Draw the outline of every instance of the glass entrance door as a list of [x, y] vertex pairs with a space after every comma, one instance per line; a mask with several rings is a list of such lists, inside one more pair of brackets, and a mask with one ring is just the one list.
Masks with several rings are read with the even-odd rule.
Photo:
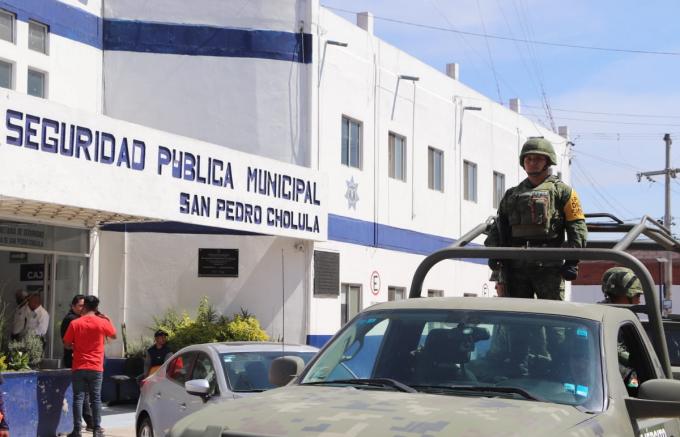
[[55, 273], [55, 279], [50, 290], [55, 290], [51, 297], [51, 306], [52, 310], [51, 317], [50, 330], [52, 334], [50, 337], [50, 357], [57, 358], [63, 358], [63, 344], [61, 338], [61, 323], [65, 315], [69, 312], [72, 300], [75, 295], [82, 294], [87, 294], [88, 278], [88, 259], [83, 257], [62, 255], [54, 255], [55, 259], [54, 265]]

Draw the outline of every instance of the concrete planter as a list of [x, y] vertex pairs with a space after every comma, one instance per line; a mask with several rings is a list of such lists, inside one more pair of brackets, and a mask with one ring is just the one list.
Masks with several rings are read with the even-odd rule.
[[62, 433], [68, 433], [73, 429], [72, 406], [71, 373], [69, 368], [59, 370], [48, 370], [21, 372], [3, 372], [4, 383], [1, 387], [4, 393], [5, 409], [12, 436], [23, 436], [52, 437]]
[[[71, 369], [58, 369], [21, 372], [3, 372], [4, 383], [0, 387], [4, 394], [6, 416], [10, 427], [11, 436], [28, 437], [54, 437], [62, 433], [70, 433], [73, 428], [73, 394], [71, 384]], [[113, 400], [134, 403], [139, 395], [139, 390], [135, 382], [121, 385], [117, 394], [115, 385], [110, 376], [123, 373], [125, 359], [115, 358], [107, 358], [105, 362], [104, 378], [102, 388], [102, 403]]]

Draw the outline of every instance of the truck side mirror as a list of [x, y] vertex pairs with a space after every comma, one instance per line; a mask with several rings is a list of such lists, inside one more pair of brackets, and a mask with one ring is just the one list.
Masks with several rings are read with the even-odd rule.
[[284, 386], [301, 373], [305, 365], [301, 357], [294, 356], [283, 356], [273, 360], [269, 372], [269, 382], [278, 387]]
[[642, 399], [664, 401], [671, 401], [680, 402], [680, 381], [672, 379], [653, 379], [645, 381], [641, 384], [638, 390], [638, 398]]
[[631, 419], [642, 420], [642, 419], [666, 417], [680, 417], [680, 381], [669, 379], [652, 379], [641, 384], [638, 390], [638, 398], [627, 398], [625, 401]]

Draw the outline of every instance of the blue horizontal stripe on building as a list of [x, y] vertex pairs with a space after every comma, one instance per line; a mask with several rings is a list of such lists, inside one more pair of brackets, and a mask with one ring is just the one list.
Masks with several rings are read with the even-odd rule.
[[[330, 240], [415, 254], [422, 255], [428, 255], [455, 243], [455, 239], [391, 226], [332, 214], [328, 216], [328, 236]], [[482, 259], [461, 259], [463, 261], [486, 265], [488, 260]], [[470, 244], [471, 248], [476, 244]]]
[[[328, 221], [328, 236], [329, 240], [420, 255], [427, 255], [444, 248], [455, 242], [456, 240], [444, 237], [346, 217], [329, 214]], [[102, 230], [110, 231], [135, 233], [142, 232], [150, 233], [234, 235], [265, 235], [256, 233], [176, 222], [150, 222], [146, 223], [110, 224], [102, 226]], [[483, 259], [462, 259], [462, 261], [486, 265], [487, 261]]]
[[332, 337], [332, 335], [319, 335], [309, 334], [306, 338], [306, 344], [320, 348], [322, 348]]
[[299, 33], [269, 30], [251, 30], [202, 25], [145, 22], [128, 20], [104, 19], [85, 10], [53, 0], [0, 0], [0, 8], [15, 14], [17, 19], [22, 21], [35, 20], [48, 26], [51, 33], [103, 50], [198, 56], [251, 58], [277, 60], [310, 64], [312, 57], [312, 35], [307, 33]]
[[104, 50], [184, 55], [267, 59], [307, 63], [312, 61], [312, 36], [309, 34], [267, 30], [248, 30], [198, 25], [159, 23], [107, 19], [104, 24]]

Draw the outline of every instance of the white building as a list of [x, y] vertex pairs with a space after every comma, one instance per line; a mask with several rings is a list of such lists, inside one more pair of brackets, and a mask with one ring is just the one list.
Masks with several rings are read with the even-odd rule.
[[[321, 344], [358, 310], [373, 303], [407, 296], [413, 272], [424, 255], [447, 245], [492, 214], [504, 190], [525, 178], [517, 156], [526, 137], [542, 135], [551, 140], [559, 153], [557, 171], [569, 182], [568, 141], [463, 85], [453, 64], [443, 73], [373, 36], [372, 15], [362, 13], [353, 24], [322, 8], [317, 0], [184, 1], [178, 0], [3, 0], [0, 4], [0, 81], [5, 122], [0, 135], [0, 289], [10, 302], [16, 288], [42, 289], [47, 308], [53, 316], [51, 354], [61, 356], [58, 326], [75, 292], [98, 293], [104, 310], [135, 339], [168, 307], [193, 311], [203, 295], [227, 315], [248, 308], [274, 339]], [[432, 270], [423, 287], [432, 295], [493, 294], [485, 259], [446, 262]], [[199, 249], [231, 249], [202, 252], [204, 269], [199, 273]], [[120, 343], [112, 344], [110, 353], [120, 352]]]

